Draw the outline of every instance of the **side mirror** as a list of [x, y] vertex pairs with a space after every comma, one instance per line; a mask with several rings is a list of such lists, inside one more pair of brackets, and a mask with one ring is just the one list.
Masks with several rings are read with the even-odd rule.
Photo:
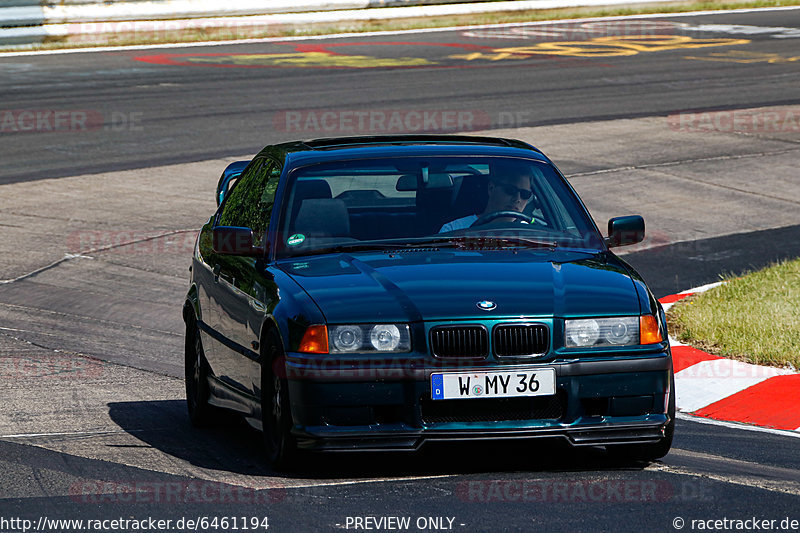
[[631, 215], [629, 216], [617, 217], [613, 218], [608, 221], [608, 236], [605, 240], [606, 244], [610, 247], [622, 246], [639, 243], [645, 238], [645, 226], [644, 219], [638, 215]]
[[254, 245], [253, 230], [245, 227], [225, 226], [218, 226], [213, 228], [212, 233], [212, 248], [215, 253], [226, 255], [253, 256], [264, 254], [264, 248]]
[[217, 185], [216, 196], [216, 202], [218, 207], [221, 204], [231, 185], [241, 174], [250, 162], [248, 161], [237, 161], [228, 165], [222, 174]]

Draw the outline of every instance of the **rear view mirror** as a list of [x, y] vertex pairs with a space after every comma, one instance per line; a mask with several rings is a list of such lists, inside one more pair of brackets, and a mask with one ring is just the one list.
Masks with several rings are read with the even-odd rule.
[[212, 233], [212, 248], [215, 253], [226, 255], [253, 256], [264, 254], [264, 249], [254, 244], [253, 230], [245, 227], [225, 226], [218, 226], [213, 228]]
[[397, 191], [405, 192], [406, 191], [417, 191], [417, 177], [411, 174], [407, 174], [399, 177], [395, 187]]
[[629, 216], [617, 217], [613, 218], [608, 221], [608, 237], [604, 240], [609, 247], [623, 246], [638, 243], [644, 240], [645, 232], [645, 224], [643, 218], [638, 215], [631, 215]]
[[396, 184], [396, 191], [415, 191], [419, 189], [444, 189], [451, 188], [455, 185], [452, 176], [447, 173], [429, 173], [425, 172], [420, 176], [409, 174], [400, 176]]
[[221, 204], [232, 185], [245, 169], [249, 163], [249, 161], [237, 161], [228, 165], [222, 174], [217, 185], [216, 196], [216, 201], [218, 207]]

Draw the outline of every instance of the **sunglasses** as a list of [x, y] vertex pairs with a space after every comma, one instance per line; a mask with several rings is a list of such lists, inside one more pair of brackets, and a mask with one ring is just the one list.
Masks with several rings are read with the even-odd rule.
[[529, 200], [533, 194], [531, 190], [518, 188], [512, 185], [508, 184], [496, 184], [504, 193], [509, 196], [514, 196], [519, 193], [520, 198], [524, 200]]

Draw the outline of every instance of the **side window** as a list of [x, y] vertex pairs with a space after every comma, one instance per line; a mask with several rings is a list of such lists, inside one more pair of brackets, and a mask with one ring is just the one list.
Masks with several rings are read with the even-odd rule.
[[278, 184], [281, 168], [277, 163], [271, 160], [261, 160], [249, 169], [226, 199], [220, 215], [218, 225], [247, 227], [251, 228], [256, 236], [263, 235], [268, 225]]

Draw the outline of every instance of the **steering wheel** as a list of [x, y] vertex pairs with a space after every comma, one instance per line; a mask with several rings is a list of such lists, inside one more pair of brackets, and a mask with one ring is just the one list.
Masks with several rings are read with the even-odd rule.
[[470, 227], [472, 227], [486, 224], [499, 218], [511, 218], [530, 223], [533, 221], [532, 217], [520, 212], [508, 210], [503, 210], [489, 213], [478, 218]]

